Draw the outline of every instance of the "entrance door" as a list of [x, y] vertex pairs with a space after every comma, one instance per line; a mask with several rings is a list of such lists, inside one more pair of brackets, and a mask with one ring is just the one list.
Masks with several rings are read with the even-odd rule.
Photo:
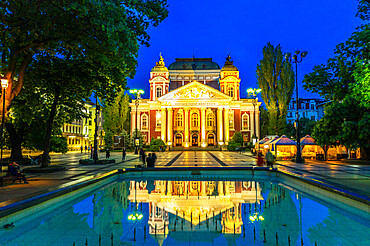
[[214, 136], [213, 134], [209, 134], [208, 137], [208, 146], [214, 146], [215, 145]]
[[182, 138], [181, 134], [176, 134], [175, 141], [175, 146], [182, 146]]
[[192, 137], [192, 146], [198, 146], [198, 135], [197, 134], [193, 134]]

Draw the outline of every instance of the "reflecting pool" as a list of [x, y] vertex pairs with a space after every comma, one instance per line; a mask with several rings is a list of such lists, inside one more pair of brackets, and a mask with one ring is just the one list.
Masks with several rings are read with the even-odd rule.
[[31, 211], [24, 211], [22, 215], [16, 215], [0, 222], [5, 223], [13, 222], [14, 227], [0, 228], [0, 245], [204, 245], [303, 245], [363, 245], [370, 245], [370, 230], [368, 217], [361, 216], [361, 212], [355, 213], [325, 202], [320, 197], [300, 192], [295, 187], [291, 187], [282, 180], [253, 179], [249, 180], [237, 179], [222, 179], [211, 177], [203, 179], [171, 178], [124, 178], [120, 177], [109, 182], [103, 182], [100, 186], [78, 192], [71, 197], [66, 196], [52, 205], [41, 204]]

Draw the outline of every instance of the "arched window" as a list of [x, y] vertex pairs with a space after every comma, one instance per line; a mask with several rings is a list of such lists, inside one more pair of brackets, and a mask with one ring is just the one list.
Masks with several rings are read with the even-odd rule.
[[157, 111], [156, 116], [156, 129], [162, 128], [161, 127], [161, 115], [160, 111]]
[[175, 117], [175, 126], [178, 127], [182, 127], [183, 125], [183, 114], [180, 112], [178, 112]]
[[148, 128], [148, 117], [145, 113], [143, 116], [142, 114], [141, 121], [141, 129], [143, 130], [147, 130]]
[[156, 96], [157, 98], [162, 96], [162, 87], [160, 86], [159, 85], [156, 89]]
[[209, 127], [214, 127], [215, 125], [215, 117], [213, 113], [211, 112], [207, 114], [206, 120], [207, 124], [206, 126]]
[[233, 86], [229, 86], [228, 89], [228, 94], [230, 97], [234, 97], [234, 87]]
[[245, 130], [249, 130], [249, 116], [248, 114], [244, 114], [242, 117], [242, 129]]
[[197, 113], [193, 113], [191, 116], [191, 126], [194, 127], [198, 127], [199, 125], [199, 117]]
[[234, 112], [235, 111], [231, 110], [229, 112], [229, 129], [234, 129]]

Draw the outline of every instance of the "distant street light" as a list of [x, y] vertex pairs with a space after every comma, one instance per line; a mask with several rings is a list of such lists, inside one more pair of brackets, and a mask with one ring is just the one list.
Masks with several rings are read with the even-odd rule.
[[141, 94], [144, 94], [144, 91], [142, 90], [141, 90], [134, 89], [130, 90], [130, 93], [135, 95], [136, 96], [135, 103], [136, 109], [135, 124], [135, 128], [137, 129], [134, 129], [135, 133], [134, 146], [135, 144], [135, 154], [138, 154], [138, 138], [137, 133], [138, 129], [137, 124], [137, 115], [139, 103], [139, 99], [141, 98]]
[[[299, 101], [298, 96], [298, 77], [297, 73], [298, 63], [302, 62], [302, 59], [306, 56], [308, 52], [306, 51], [300, 52], [298, 49], [293, 56], [290, 52], [285, 54], [285, 59], [291, 62], [293, 62], [295, 63], [295, 67], [296, 73], [295, 71], [296, 79], [296, 134], [297, 148], [296, 163], [302, 163], [302, 159], [300, 146], [299, 127], [299, 120], [298, 105]], [[300, 54], [300, 57], [297, 56]]]
[[8, 85], [8, 79], [6, 78], [1, 78], [2, 95], [3, 97], [2, 119], [1, 130], [1, 149], [0, 166], [0, 172], [2, 169], [2, 164], [3, 152], [4, 136], [3, 131], [4, 131], [5, 113], [5, 90], [7, 89]]
[[252, 103], [254, 107], [253, 117], [254, 119], [254, 132], [253, 143], [254, 145], [256, 141], [257, 143], [258, 138], [256, 132], [256, 122], [255, 111], [255, 107], [257, 104], [257, 100], [258, 100], [257, 96], [261, 91], [261, 89], [257, 88], [248, 88], [247, 91], [248, 95], [254, 96], [253, 97]]

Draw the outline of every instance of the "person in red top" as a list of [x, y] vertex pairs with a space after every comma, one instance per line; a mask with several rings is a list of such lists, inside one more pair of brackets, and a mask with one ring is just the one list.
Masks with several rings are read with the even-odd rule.
[[257, 158], [257, 166], [261, 167], [265, 163], [263, 157], [262, 158], [262, 154], [263, 153], [259, 152]]

